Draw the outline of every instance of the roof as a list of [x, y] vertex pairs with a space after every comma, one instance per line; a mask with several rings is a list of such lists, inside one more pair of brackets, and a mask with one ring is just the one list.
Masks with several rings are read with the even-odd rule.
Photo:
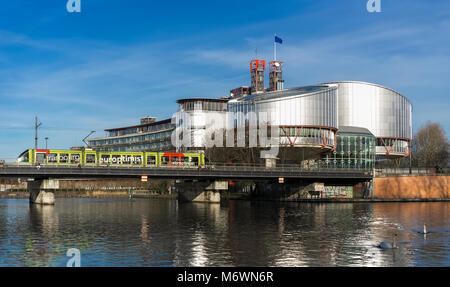
[[229, 101], [229, 99], [225, 99], [221, 98], [220, 99], [210, 98], [187, 98], [185, 99], [180, 99], [176, 101], [176, 103], [181, 104], [185, 102], [194, 101], [200, 101], [217, 102], [225, 102], [225, 103]]
[[324, 85], [333, 84], [343, 84], [347, 83], [362, 84], [366, 85], [373, 86], [391, 91], [401, 96], [406, 99], [409, 103], [411, 103], [409, 99], [405, 96], [402, 94], [398, 92], [393, 89], [377, 84], [368, 82], [358, 81], [335, 81], [333, 82], [329, 82], [323, 83]]
[[162, 121], [157, 121], [149, 123], [141, 124], [133, 126], [121, 127], [119, 128], [105, 129], [106, 132], [112, 131], [123, 130], [133, 128], [137, 128], [141, 127], [150, 126], [167, 123], [170, 123], [171, 121], [170, 117], [169, 119], [161, 120]]
[[375, 136], [367, 129], [362, 127], [348, 126], [339, 126], [338, 131], [339, 134], [344, 134], [342, 133], [349, 134], [365, 134]]
[[315, 85], [312, 86], [299, 87], [288, 89], [277, 91], [273, 91], [253, 94], [246, 96], [233, 99], [236, 101], [260, 101], [269, 100], [288, 97], [295, 96], [300, 96], [312, 94], [323, 91], [334, 87], [327, 85]]

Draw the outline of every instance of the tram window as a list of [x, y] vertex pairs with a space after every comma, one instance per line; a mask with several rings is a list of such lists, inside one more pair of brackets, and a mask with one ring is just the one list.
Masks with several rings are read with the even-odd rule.
[[150, 165], [156, 165], [156, 156], [148, 156], [147, 159], [147, 164]]
[[197, 157], [192, 157], [191, 160], [192, 164], [196, 166], [200, 165], [199, 164], [199, 158]]
[[167, 156], [163, 156], [161, 159], [161, 165], [168, 165], [169, 163], [169, 157]]
[[72, 163], [76, 164], [80, 163], [80, 155], [78, 154], [72, 154], [70, 157], [71, 164]]
[[134, 156], [132, 164], [133, 163], [135, 165], [141, 165], [142, 163], [142, 156]]
[[120, 164], [121, 162], [121, 156], [119, 155], [112, 155], [112, 164]]
[[189, 165], [189, 157], [187, 157], [183, 156], [182, 158], [181, 156], [181, 164], [185, 166]]
[[122, 165], [123, 164], [131, 164], [132, 158], [132, 156], [127, 155], [123, 155], [121, 158]]
[[20, 162], [29, 162], [29, 152], [27, 152], [17, 160]]
[[110, 162], [109, 163], [110, 159], [110, 155], [101, 155], [101, 163], [104, 164], [109, 164]]
[[69, 155], [67, 154], [60, 154], [59, 159], [60, 159], [59, 162], [62, 163], [68, 163], [69, 161]]
[[[36, 156], [36, 162], [40, 162], [41, 163], [45, 162], [46, 156], [48, 156], [44, 153], [37, 153]], [[54, 153], [53, 156], [55, 157], [55, 161], [53, 162], [58, 162], [58, 160], [56, 156], [56, 153]], [[49, 154], [49, 158], [50, 156], [51, 155], [53, 154]]]
[[86, 157], [86, 163], [89, 164], [95, 163], [96, 159], [96, 155], [94, 154], [87, 154]]
[[[48, 163], [57, 163], [57, 154], [55, 153], [49, 153], [47, 159], [48, 159]], [[44, 154], [37, 154], [37, 161], [39, 162], [43, 162], [43, 159], [40, 159], [40, 157], [46, 155]]]
[[171, 157], [171, 165], [179, 165], [180, 157], [176, 156], [177, 157]]

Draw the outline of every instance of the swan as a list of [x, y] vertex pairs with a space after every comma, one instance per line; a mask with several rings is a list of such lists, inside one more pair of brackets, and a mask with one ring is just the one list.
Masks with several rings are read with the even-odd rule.
[[428, 234], [431, 232], [427, 231], [426, 225], [424, 222], [423, 231], [418, 231], [418, 233], [422, 234], [426, 235], [424, 234]]
[[380, 243], [377, 247], [381, 249], [393, 249], [397, 248], [396, 240], [397, 234], [395, 234], [394, 237], [393, 243], [387, 242], [384, 241]]

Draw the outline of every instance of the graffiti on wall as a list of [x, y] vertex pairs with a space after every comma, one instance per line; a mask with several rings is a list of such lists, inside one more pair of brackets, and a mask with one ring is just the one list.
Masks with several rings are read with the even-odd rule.
[[351, 186], [325, 186], [324, 189], [324, 193], [323, 193], [325, 198], [353, 198], [353, 187]]

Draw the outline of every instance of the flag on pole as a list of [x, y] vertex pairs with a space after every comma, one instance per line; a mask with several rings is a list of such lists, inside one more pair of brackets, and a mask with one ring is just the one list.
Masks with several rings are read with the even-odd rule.
[[277, 36], [275, 36], [275, 42], [278, 43], [282, 44], [283, 40], [282, 42], [282, 39]]

